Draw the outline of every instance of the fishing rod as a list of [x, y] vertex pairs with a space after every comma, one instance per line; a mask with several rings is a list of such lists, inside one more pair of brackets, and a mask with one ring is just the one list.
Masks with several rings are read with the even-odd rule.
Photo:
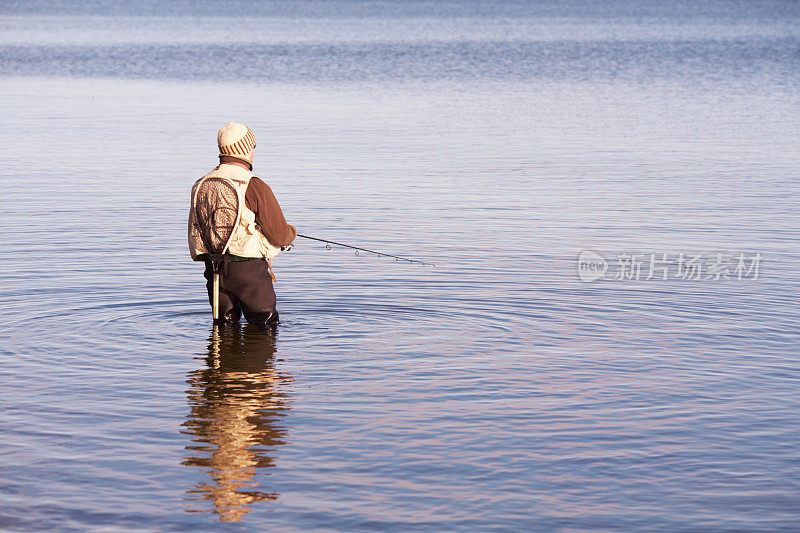
[[367, 249], [324, 239], [298, 234], [296, 236], [307, 239], [326, 243], [326, 249], [330, 250], [332, 245], [344, 247], [356, 250], [355, 254], [358, 255], [359, 250], [360, 251], [376, 254], [379, 258], [384, 256], [393, 258], [397, 261], [404, 261], [412, 263], [418, 263], [425, 266], [436, 266], [435, 264], [405, 257], [388, 254]]

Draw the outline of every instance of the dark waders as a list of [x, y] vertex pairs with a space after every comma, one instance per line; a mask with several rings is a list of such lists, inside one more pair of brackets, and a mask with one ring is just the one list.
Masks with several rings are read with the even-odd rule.
[[278, 313], [276, 307], [276, 297], [267, 260], [261, 259], [235, 260], [226, 255], [218, 261], [205, 261], [205, 270], [204, 274], [215, 323], [231, 323], [238, 322], [242, 314], [249, 323], [264, 324], [273, 324], [278, 322]]

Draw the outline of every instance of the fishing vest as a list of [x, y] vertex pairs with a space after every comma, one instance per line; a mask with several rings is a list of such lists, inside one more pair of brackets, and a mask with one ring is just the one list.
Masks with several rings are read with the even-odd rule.
[[238, 257], [272, 259], [281, 251], [280, 247], [273, 246], [260, 230], [255, 219], [255, 213], [246, 206], [245, 194], [253, 174], [244, 168], [234, 165], [221, 164], [196, 182], [192, 189], [188, 231], [188, 241], [192, 260], [204, 260], [206, 255], [221, 255], [227, 253]]

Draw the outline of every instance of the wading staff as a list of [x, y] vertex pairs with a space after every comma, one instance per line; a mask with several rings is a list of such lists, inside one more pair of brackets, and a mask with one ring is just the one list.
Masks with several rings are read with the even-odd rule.
[[215, 322], [219, 319], [219, 273], [214, 271], [213, 278], [213, 285], [212, 308], [212, 317]]
[[212, 254], [211, 265], [213, 274], [212, 279], [212, 315], [214, 322], [217, 322], [219, 318], [220, 281], [220, 272], [225, 272], [227, 265], [227, 258], [223, 255], [219, 256], [215, 259]]
[[436, 266], [435, 264], [405, 257], [388, 254], [346, 244], [342, 243], [300, 234], [296, 236], [307, 239], [326, 243], [326, 249], [330, 249], [332, 244], [333, 245], [344, 247], [356, 250], [356, 256], [360, 250], [361, 251], [376, 254], [379, 258], [384, 256], [393, 258], [397, 261], [404, 261], [412, 263], [418, 263], [427, 266]]

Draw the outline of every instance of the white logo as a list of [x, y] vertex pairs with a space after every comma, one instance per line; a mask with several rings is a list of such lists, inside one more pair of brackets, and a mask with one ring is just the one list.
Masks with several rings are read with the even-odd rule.
[[603, 278], [608, 268], [608, 265], [605, 259], [595, 252], [586, 250], [580, 253], [578, 260], [578, 271], [579, 277], [582, 282], [591, 282]]

